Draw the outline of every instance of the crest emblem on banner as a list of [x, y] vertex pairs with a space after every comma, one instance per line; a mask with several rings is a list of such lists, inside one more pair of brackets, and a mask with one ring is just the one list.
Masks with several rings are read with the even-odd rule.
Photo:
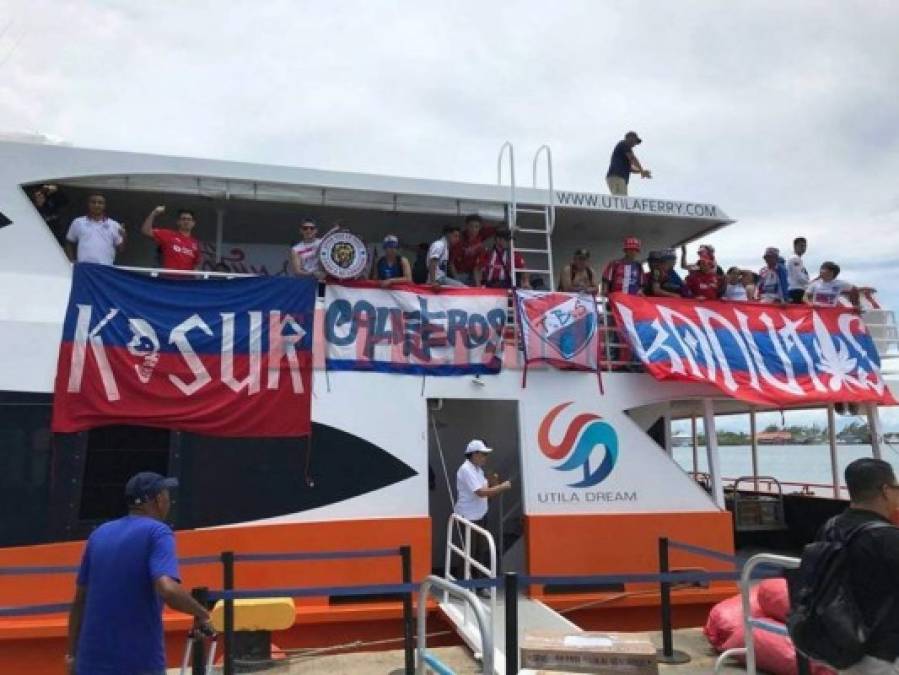
[[340, 230], [327, 235], [322, 241], [319, 252], [320, 260], [325, 271], [329, 275], [338, 279], [356, 279], [367, 269], [368, 259], [368, 254], [364, 243], [359, 237], [349, 232]]
[[592, 296], [553, 292], [530, 296], [520, 296], [521, 319], [526, 322], [530, 333], [554, 349], [560, 357], [567, 360], [572, 359], [590, 345], [597, 329], [597, 321], [595, 303]]

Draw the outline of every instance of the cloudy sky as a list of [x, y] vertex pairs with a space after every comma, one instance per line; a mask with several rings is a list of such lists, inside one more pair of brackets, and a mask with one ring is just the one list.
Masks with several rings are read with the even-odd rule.
[[522, 174], [536, 146], [548, 141], [554, 149], [558, 186], [602, 191], [610, 148], [626, 129], [638, 129], [645, 141], [637, 153], [654, 174], [652, 181], [635, 180], [633, 194], [715, 202], [740, 222], [713, 238], [723, 263], [758, 266], [765, 245], [787, 246], [796, 233], [810, 238], [809, 264], [832, 258], [844, 264], [844, 277], [889, 289], [899, 281], [896, 228], [899, 217], [899, 4], [891, 0], [855, 2], [666, 2], [321, 2], [273, 1], [181, 2], [0, 0], [0, 131], [37, 131], [61, 137], [77, 145], [485, 182], [493, 181], [496, 150], [508, 138], [518, 147]]
[[899, 3], [892, 0], [853, 2], [624, 2], [457, 2], [141, 1], [0, 0], [0, 130], [51, 133], [77, 145], [492, 183], [497, 149], [506, 138], [516, 143], [523, 175], [534, 149], [546, 141], [553, 146], [557, 185], [574, 190], [602, 190], [610, 149], [626, 129], [636, 128], [645, 140], [637, 155], [655, 173], [652, 181], [635, 179], [631, 194], [715, 202], [740, 222], [712, 238], [723, 264], [759, 267], [764, 246], [787, 248], [797, 233], [809, 237], [809, 268], [828, 258], [842, 263], [847, 280], [878, 286], [886, 303], [899, 308], [899, 132]]

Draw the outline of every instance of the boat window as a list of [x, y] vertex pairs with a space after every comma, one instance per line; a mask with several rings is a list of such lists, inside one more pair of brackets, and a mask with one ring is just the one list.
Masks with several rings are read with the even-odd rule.
[[[438, 238], [447, 223], [462, 224], [465, 215], [478, 212], [486, 222], [497, 224], [504, 218], [504, 206], [442, 199], [445, 203], [438, 209], [423, 198], [387, 208], [393, 201], [375, 204], [358, 197], [367, 194], [363, 191], [333, 191], [323, 204], [320, 190], [312, 190], [320, 199], [297, 200], [283, 189], [252, 193], [232, 192], [227, 200], [221, 190], [216, 194], [197, 194], [163, 181], [134, 188], [131, 181], [97, 179], [90, 188], [87, 181], [54, 184], [48, 194], [46, 184], [30, 184], [23, 187], [59, 244], [64, 247], [66, 234], [73, 219], [85, 214], [88, 195], [98, 192], [106, 197], [107, 215], [125, 227], [127, 235], [125, 247], [116, 257], [116, 265], [143, 267], [160, 267], [159, 252], [154, 240], [141, 234], [141, 226], [148, 214], [159, 204], [167, 209], [156, 221], [158, 227], [173, 228], [178, 209], [190, 209], [195, 215], [197, 224], [192, 234], [200, 241], [203, 260], [200, 268], [207, 271], [285, 275], [291, 274], [287, 250], [300, 239], [300, 221], [308, 216], [319, 224], [319, 236], [323, 235], [337, 222], [364, 240], [374, 256], [381, 256], [384, 236], [393, 234], [399, 237], [401, 252], [412, 263], [420, 246]], [[133, 187], [123, 189], [126, 183]]]
[[169, 476], [170, 452], [170, 434], [168, 430], [136, 426], [121, 425], [95, 428], [87, 434], [87, 444], [79, 512], [79, 519], [83, 521], [101, 521], [120, 517], [126, 512], [124, 488], [128, 479], [134, 474], [141, 471], [152, 471]]
[[384, 448], [336, 428], [314, 423], [310, 438], [224, 438], [181, 433], [178, 440], [178, 476], [180, 484], [176, 498], [179, 510], [172, 520], [178, 530], [250, 521], [293, 514], [336, 503], [377, 490], [415, 475], [415, 471]]
[[28, 403], [0, 403], [0, 546], [24, 545], [46, 540], [48, 534], [51, 443], [50, 423], [51, 409], [49, 403], [34, 404]]

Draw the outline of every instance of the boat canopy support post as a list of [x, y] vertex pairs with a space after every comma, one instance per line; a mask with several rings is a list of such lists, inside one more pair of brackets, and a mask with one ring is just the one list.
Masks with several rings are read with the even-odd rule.
[[716, 504], [721, 510], [725, 509], [725, 503], [720, 465], [720, 460], [715, 421], [714, 401], [709, 398], [703, 398], [704, 425], [709, 471], [713, 497]]
[[698, 448], [697, 425], [696, 417], [695, 414], [691, 416], [691, 426], [692, 448], [692, 459], [694, 476], [698, 475]]
[[841, 498], [838, 454], [838, 450], [836, 440], [836, 427], [835, 404], [830, 402], [827, 406], [827, 423], [828, 441], [830, 453], [831, 471], [832, 477], [833, 495], [835, 499]]
[[666, 402], [663, 418], [664, 416], [664, 448], [667, 455], [673, 456], [672, 441], [672, 421], [671, 404]]
[[876, 403], [870, 403], [868, 407], [868, 421], [871, 438], [872, 452], [874, 458], [878, 459], [882, 459], [882, 430], [878, 407]]
[[216, 227], [215, 250], [216, 263], [221, 262], [223, 245], [223, 233], [225, 213], [224, 207], [216, 207]]
[[754, 490], [759, 491], [758, 477], [759, 475], [758, 460], [757, 421], [757, 414], [756, 409], [752, 407], [749, 414], [750, 424], [751, 450], [751, 459], [752, 473], [754, 480]]

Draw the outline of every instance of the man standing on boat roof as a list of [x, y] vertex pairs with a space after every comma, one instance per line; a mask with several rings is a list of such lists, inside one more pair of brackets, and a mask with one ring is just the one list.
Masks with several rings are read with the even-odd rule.
[[[454, 508], [456, 514], [487, 530], [488, 500], [512, 488], [509, 480], [499, 482], [495, 473], [489, 480], [484, 471], [488, 456], [493, 451], [482, 440], [472, 439], [465, 450], [466, 460], [457, 471], [457, 496]], [[486, 567], [489, 565], [487, 545], [482, 536], [474, 535], [471, 539], [472, 548], [471, 556]]]
[[618, 142], [613, 149], [607, 174], [606, 181], [611, 194], [626, 196], [628, 192], [629, 177], [631, 173], [637, 173], [643, 178], [650, 179], [652, 176], [650, 171], [643, 168], [633, 151], [634, 147], [642, 142], [636, 132], [630, 131], [625, 134], [624, 139]]
[[165, 269], [187, 271], [199, 269], [201, 262], [199, 241], [191, 235], [196, 223], [195, 215], [193, 211], [186, 209], [179, 209], [176, 223], [177, 231], [154, 227], [156, 218], [165, 212], [165, 206], [159, 205], [147, 217], [141, 227], [141, 233], [157, 242], [161, 255], [161, 266]]
[[66, 252], [71, 262], [88, 262], [109, 265], [114, 263], [116, 252], [124, 249], [126, 238], [125, 228], [120, 224], [106, 215], [106, 198], [102, 195], [94, 192], [88, 196], [88, 214], [73, 220], [66, 235]]
[[131, 477], [126, 485], [125, 494], [129, 511], [128, 515], [100, 526], [89, 537], [77, 576], [75, 596], [69, 616], [67, 661], [69, 672], [78, 675], [160, 675], [167, 672], [162, 617], [163, 603], [173, 609], [193, 616], [201, 629], [208, 634], [213, 632], [209, 624], [209, 613], [181, 586], [173, 532], [164, 522], [171, 505], [170, 490], [177, 487], [177, 480], [151, 472], [141, 472]]

